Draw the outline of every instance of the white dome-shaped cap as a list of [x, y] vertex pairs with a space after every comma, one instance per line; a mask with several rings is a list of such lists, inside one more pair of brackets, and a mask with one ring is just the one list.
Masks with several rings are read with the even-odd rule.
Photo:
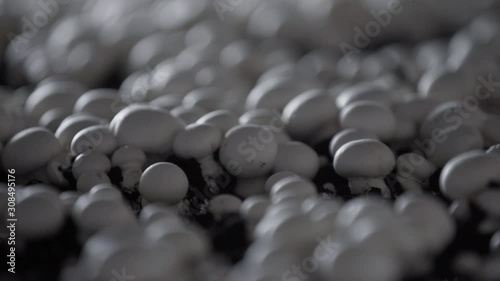
[[146, 162], [147, 158], [144, 152], [141, 150], [137, 148], [130, 146], [123, 146], [119, 148], [113, 153], [113, 154], [111, 158], [112, 165], [120, 167], [125, 164], [133, 163], [137, 163], [138, 165], [142, 167]]
[[174, 139], [173, 150], [176, 155], [183, 158], [190, 159], [188, 158], [201, 159], [210, 156], [219, 148], [222, 140], [222, 136], [219, 129], [209, 124], [192, 124], [187, 126], [184, 130], [177, 133]]
[[374, 101], [389, 106], [393, 103], [395, 99], [395, 95], [383, 87], [374, 83], [361, 83], [347, 88], [338, 95], [336, 99], [336, 104], [339, 108], [343, 108], [348, 105], [354, 102], [359, 101]]
[[171, 163], [164, 162], [162, 163], [157, 163], [147, 168], [142, 174], [139, 185], [139, 192], [150, 202], [163, 202], [169, 204], [175, 204], [181, 201], [187, 193], [189, 185], [188, 179], [183, 170], [176, 165]]
[[15, 169], [17, 174], [21, 175], [25, 175], [39, 169], [44, 167], [52, 157], [62, 151], [61, 146], [53, 133], [44, 128], [38, 127], [33, 127], [22, 131], [13, 136], [3, 149], [1, 157], [4, 168]]
[[300, 177], [296, 174], [292, 172], [288, 171], [283, 171], [275, 173], [268, 178], [265, 183], [265, 189], [267, 193], [269, 193], [274, 185], [281, 180], [285, 178], [291, 177], [294, 178], [298, 178]]
[[345, 144], [351, 141], [359, 140], [364, 139], [369, 139], [378, 140], [378, 137], [374, 134], [368, 131], [362, 129], [354, 128], [347, 128], [349, 129], [344, 129], [340, 131], [336, 134], [334, 136], [331, 140], [329, 144], [329, 151], [331, 156], [334, 157], [337, 150]]
[[388, 107], [376, 102], [368, 101], [356, 101], [343, 108], [340, 114], [340, 123], [342, 128], [357, 128], [366, 130], [374, 134], [382, 140], [390, 140], [394, 135], [396, 128], [396, 118], [392, 111]]
[[100, 89], [94, 89], [85, 93], [79, 97], [74, 106], [73, 111], [77, 113], [86, 113], [90, 115], [105, 119], [110, 121], [118, 111], [120, 109], [125, 105], [120, 99], [117, 90], [113, 89], [102, 88]]
[[208, 124], [212, 125], [216, 127], [220, 130], [223, 135], [230, 129], [238, 125], [238, 116], [232, 112], [228, 110], [217, 110], [208, 113], [204, 115], [195, 122], [198, 124]]
[[168, 112], [162, 109], [153, 106], [145, 105], [132, 105], [125, 108], [116, 115], [111, 122], [110, 127], [118, 141], [119, 145], [132, 145], [142, 150], [147, 153], [166, 153], [170, 152], [175, 134], [183, 128], [182, 123]]
[[70, 148], [73, 155], [77, 155], [85, 152], [91, 150], [95, 150], [104, 154], [108, 155], [114, 152], [118, 146], [116, 138], [107, 126], [99, 125], [88, 127], [78, 132], [72, 139]]
[[92, 126], [98, 125], [104, 123], [104, 120], [94, 116], [82, 114], [74, 114], [69, 116], [64, 119], [56, 130], [55, 135], [61, 144], [64, 148], [69, 150], [72, 140], [77, 133], [86, 128]]
[[229, 194], [222, 194], [216, 196], [209, 201], [208, 210], [215, 215], [221, 215], [229, 213], [238, 213], [240, 209], [242, 202], [239, 198], [233, 195]]
[[310, 90], [297, 96], [288, 103], [284, 109], [282, 117], [284, 122], [286, 123], [286, 130], [292, 138], [302, 141], [306, 141], [319, 133], [324, 128], [332, 124], [337, 124], [339, 111], [334, 100], [329, 93], [321, 90]]
[[101, 153], [96, 151], [88, 151], [76, 157], [72, 165], [72, 170], [73, 176], [77, 179], [84, 173], [91, 171], [108, 172], [111, 168], [111, 163], [108, 157]]
[[292, 172], [300, 176], [307, 178], [313, 178], [316, 174], [318, 172], [320, 163], [318, 154], [310, 147], [304, 143], [298, 142], [286, 142], [288, 143], [278, 145], [278, 151], [273, 172], [288, 171]]
[[440, 190], [448, 197], [454, 199], [469, 198], [482, 190], [487, 188], [491, 180], [500, 180], [500, 176], [498, 172], [500, 168], [500, 159], [490, 154], [479, 151], [470, 151], [454, 157], [445, 164], [440, 176]]
[[249, 94], [247, 98], [245, 107], [248, 109], [261, 108], [274, 109], [281, 111], [289, 101], [301, 93], [304, 89], [300, 89], [295, 81], [289, 78], [270, 78], [256, 85]]
[[443, 102], [451, 100], [462, 99], [469, 95], [469, 91], [474, 90], [474, 81], [469, 78], [464, 71], [456, 71], [442, 67], [436, 67], [426, 72], [419, 81], [418, 86], [418, 90], [421, 95], [427, 98]]
[[[278, 151], [278, 145], [275, 134], [269, 129], [263, 126], [249, 125], [240, 125], [228, 131], [223, 140], [219, 153], [219, 158], [223, 166], [232, 174], [241, 177], [256, 177], [265, 175], [273, 169]], [[254, 143], [255, 147], [251, 144]]]
[[394, 154], [385, 144], [377, 140], [365, 139], [350, 142], [344, 145], [336, 152], [333, 164], [336, 172], [340, 175], [347, 178], [377, 178], [384, 177], [392, 171], [396, 162]]

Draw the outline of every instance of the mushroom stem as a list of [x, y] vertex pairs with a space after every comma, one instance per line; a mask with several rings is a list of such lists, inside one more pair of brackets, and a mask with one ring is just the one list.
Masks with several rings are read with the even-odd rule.
[[384, 198], [390, 198], [391, 194], [390, 190], [385, 183], [383, 179], [384, 178], [353, 178], [349, 179], [349, 185], [350, 189], [353, 194], [358, 195], [364, 193], [373, 187], [381, 189], [381, 193]]
[[215, 179], [222, 173], [222, 168], [214, 159], [212, 155], [209, 155], [209, 156], [199, 159], [198, 160], [201, 169], [202, 175], [205, 181], [210, 188], [215, 188], [215, 190], [218, 190], [217, 185], [217, 183]]
[[143, 171], [139, 168], [133, 167], [132, 168], [128, 168], [123, 171], [122, 174], [123, 179], [122, 182], [122, 187], [126, 189], [128, 192], [132, 191], [136, 189]]

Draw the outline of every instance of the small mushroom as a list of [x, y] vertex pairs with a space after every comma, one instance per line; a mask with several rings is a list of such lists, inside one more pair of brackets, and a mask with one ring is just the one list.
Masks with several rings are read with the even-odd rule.
[[273, 203], [281, 202], [285, 200], [297, 198], [298, 199], [306, 199], [317, 195], [317, 191], [315, 185], [311, 182], [307, 180], [301, 178], [297, 178], [289, 177], [290, 178], [285, 178], [275, 183], [271, 189], [270, 194]]
[[372, 188], [376, 188], [380, 189], [382, 196], [386, 198], [391, 198], [391, 193], [384, 181], [384, 177], [392, 171], [396, 162], [393, 152], [383, 143], [376, 140], [365, 139], [363, 140], [351, 141], [344, 145], [336, 152], [333, 163], [335, 171], [340, 175], [348, 179], [350, 188], [352, 193], [357, 195], [365, 192]]
[[118, 146], [117, 141], [113, 133], [109, 130], [107, 126], [98, 125], [94, 126], [91, 126], [81, 130], [74, 136], [71, 142], [70, 148], [72, 155], [77, 155], [81, 154], [90, 150], [95, 150], [103, 154], [108, 155], [112, 154], [116, 150]]
[[74, 106], [73, 111], [76, 113], [84, 113], [101, 118], [107, 120], [111, 120], [121, 107], [125, 105], [120, 99], [116, 90], [103, 88], [101, 89], [94, 89], [85, 93], [79, 97]]
[[239, 198], [233, 195], [227, 194], [222, 194], [216, 196], [209, 201], [208, 208], [209, 211], [216, 216], [220, 216], [226, 214], [234, 213], [238, 213], [240, 209], [242, 202]]
[[139, 191], [144, 197], [144, 198], [150, 202], [162, 202], [170, 205], [175, 204], [181, 201], [187, 193], [189, 184], [188, 179], [184, 171], [174, 164], [165, 162], [161, 163], [157, 163], [147, 168], [143, 173], [140, 179], [139, 186]]
[[378, 140], [376, 135], [368, 131], [362, 129], [352, 128], [347, 128], [349, 129], [344, 129], [335, 134], [331, 140], [329, 144], [329, 151], [331, 156], [334, 157], [336, 153], [343, 145], [352, 141], [364, 139], [369, 139]]
[[223, 172], [222, 167], [214, 160], [213, 155], [220, 145], [222, 140], [221, 132], [214, 126], [206, 124], [191, 124], [177, 134], [174, 139], [173, 146], [174, 153], [181, 158], [189, 159], [194, 158], [199, 162], [204, 180], [211, 187], [216, 188], [216, 183], [215, 179]]
[[72, 165], [72, 171], [74, 178], [78, 180], [81, 175], [87, 172], [91, 172], [91, 171], [107, 173], [111, 168], [111, 163], [108, 157], [101, 153], [96, 151], [88, 151], [77, 156], [74, 161]]
[[129, 146], [123, 146], [116, 150], [113, 154], [111, 158], [111, 162], [113, 167], [120, 167], [123, 179], [121, 184], [125, 189], [130, 191], [136, 187], [140, 180], [143, 171], [143, 167], [146, 162], [146, 156], [143, 151], [137, 148]]
[[318, 155], [312, 148], [307, 145], [300, 142], [289, 142], [284, 144], [279, 144], [278, 149], [278, 153], [275, 161], [275, 165], [273, 169], [273, 172], [289, 171], [294, 173], [305, 178], [311, 179], [315, 176], [319, 169], [319, 159]]
[[63, 120], [57, 129], [55, 133], [56, 137], [64, 148], [68, 150], [70, 149], [71, 142], [75, 135], [83, 129], [88, 127], [102, 124], [105, 120], [89, 115], [75, 114], [67, 117]]

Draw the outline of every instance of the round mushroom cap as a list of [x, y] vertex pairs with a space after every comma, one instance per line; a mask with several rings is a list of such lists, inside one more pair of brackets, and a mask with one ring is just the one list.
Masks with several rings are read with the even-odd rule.
[[78, 180], [81, 175], [87, 172], [92, 171], [98, 171], [106, 173], [111, 169], [111, 163], [108, 157], [101, 153], [96, 151], [91, 150], [77, 156], [74, 161], [72, 165], [72, 171], [74, 178]]
[[221, 133], [219, 129], [209, 124], [190, 124], [183, 130], [177, 133], [174, 139], [173, 148], [174, 153], [179, 157], [188, 159], [193, 158], [199, 160], [211, 156], [220, 146], [222, 139]]
[[335, 171], [340, 175], [346, 178], [377, 178], [384, 177], [392, 171], [396, 162], [394, 154], [385, 144], [377, 140], [363, 139], [364, 140], [351, 141], [344, 145], [336, 152], [333, 163]]
[[147, 158], [144, 152], [137, 148], [130, 146], [122, 146], [115, 151], [112, 156], [111, 161], [113, 166], [121, 167], [124, 165], [132, 163], [141, 167], [146, 163]]
[[101, 118], [108, 120], [111, 120], [118, 111], [124, 104], [119, 98], [117, 90], [113, 89], [101, 88], [103, 89], [94, 89], [87, 92], [80, 96], [76, 102], [73, 109], [74, 113], [84, 113]]
[[39, 125], [48, 129], [54, 132], [55, 132], [65, 118], [66, 118], [72, 114], [71, 110], [70, 110], [66, 108], [55, 108], [49, 110], [42, 115], [39, 120]]
[[436, 67], [431, 69], [424, 74], [419, 81], [418, 85], [418, 89], [421, 95], [427, 98], [443, 102], [453, 100], [466, 98], [465, 97], [469, 94], [471, 90], [473, 91], [474, 82], [462, 71], [455, 71], [445, 68]]
[[76, 101], [86, 90], [84, 86], [76, 82], [64, 81], [66, 82], [58, 81], [45, 83], [36, 88], [26, 101], [25, 108], [26, 113], [35, 120], [38, 120], [43, 114], [51, 109], [58, 108], [65, 108], [71, 111]]
[[139, 219], [144, 222], [147, 223], [153, 222], [153, 221], [164, 218], [177, 217], [177, 210], [176, 208], [168, 207], [161, 203], [151, 203], [143, 207], [139, 215]]
[[265, 183], [265, 189], [267, 193], [270, 193], [271, 190], [274, 185], [281, 180], [285, 178], [291, 177], [294, 178], [298, 178], [300, 177], [296, 174], [292, 172], [288, 171], [283, 171], [275, 173], [268, 178]]
[[202, 88], [198, 88], [188, 93], [184, 98], [182, 102], [183, 106], [187, 108], [193, 107], [195, 106], [209, 111], [216, 110], [220, 105], [220, 104], [224, 102], [225, 97], [224, 90], [222, 89], [211, 87], [204, 87]]
[[147, 168], [143, 173], [140, 179], [139, 186], [139, 191], [144, 197], [144, 198], [150, 202], [163, 202], [169, 204], [175, 204], [181, 201], [187, 193], [189, 184], [188, 179], [183, 170], [176, 165], [171, 163], [164, 162], [154, 164]]
[[300, 178], [295, 178], [289, 177], [281, 180], [274, 184], [270, 191], [270, 195], [273, 202], [279, 202], [286, 199], [293, 198], [300, 198], [305, 199], [317, 195], [317, 190], [315, 185], [311, 182], [307, 180]]
[[275, 165], [273, 169], [273, 172], [289, 171], [306, 178], [313, 178], [316, 174], [318, 172], [320, 163], [318, 154], [309, 146], [300, 142], [289, 142], [284, 144], [280, 144], [278, 147], [278, 153], [276, 157]]
[[111, 121], [110, 128], [117, 139], [120, 146], [125, 145], [129, 145], [137, 147], [147, 153], [169, 153], [171, 150], [175, 134], [183, 128], [182, 123], [168, 112], [160, 108], [148, 105], [131, 105], [120, 111]]
[[100, 184], [111, 184], [111, 181], [107, 174], [101, 171], [89, 171], [81, 174], [78, 178], [76, 187], [79, 192], [83, 193], [88, 192], [94, 187]]
[[74, 114], [65, 118], [61, 123], [54, 134], [64, 148], [69, 150], [72, 141], [75, 135], [83, 129], [88, 127], [97, 125], [102, 124], [104, 120], [94, 116], [81, 114]]
[[360, 84], [349, 87], [342, 91], [337, 97], [335, 102], [338, 108], [343, 108], [348, 105], [354, 102], [359, 101], [372, 101], [380, 103], [389, 106], [395, 101], [395, 97], [393, 93], [381, 86], [373, 83], [360, 83]]
[[240, 124], [249, 124], [267, 126], [276, 126], [275, 122], [280, 126], [284, 126], [282, 119], [279, 112], [264, 108], [258, 108], [256, 109], [252, 109], [247, 111], [240, 116], [239, 121]]
[[16, 195], [16, 216], [18, 220], [16, 224], [16, 231], [20, 237], [31, 240], [42, 239], [52, 235], [56, 234], [63, 225], [65, 215], [62, 203], [59, 199], [58, 192], [49, 186], [38, 184], [36, 185], [31, 185], [19, 190]]
[[376, 102], [368, 101], [358, 101], [350, 104], [342, 109], [340, 116], [340, 123], [342, 128], [354, 128], [363, 129], [376, 135], [381, 141], [389, 140], [394, 136], [396, 128], [396, 118], [392, 111], [388, 107]]
[[204, 115], [195, 122], [198, 124], [208, 124], [212, 125], [216, 127], [220, 130], [223, 135], [229, 130], [234, 127], [238, 125], [238, 116], [232, 112], [228, 110], [217, 110], [208, 113]]
[[186, 106], [180, 105], [170, 110], [170, 113], [185, 124], [190, 124], [195, 122], [202, 116], [207, 113], [207, 110], [196, 105], [188, 107]]
[[3, 167], [11, 169], [15, 169], [17, 174], [22, 175], [26, 175], [45, 166], [53, 156], [62, 151], [61, 146], [52, 132], [44, 128], [38, 127], [33, 127], [24, 130], [14, 135], [4, 147], [1, 155]]
[[118, 146], [116, 138], [107, 126], [99, 125], [88, 127], [82, 130], [75, 135], [71, 143], [70, 150], [73, 155], [78, 155], [90, 150], [95, 150], [104, 154], [109, 155], [115, 151]]
[[241, 216], [246, 220], [250, 222], [258, 222], [265, 214], [267, 209], [271, 203], [267, 197], [258, 195], [254, 195], [246, 198], [242, 203], [239, 211]]
[[454, 157], [444, 166], [440, 176], [440, 189], [443, 193], [443, 194], [452, 199], [470, 198], [474, 195], [487, 188], [490, 182], [496, 180], [500, 179], [498, 172], [500, 168], [500, 159], [488, 153], [485, 153], [481, 151], [470, 151]]
[[95, 185], [89, 190], [88, 195], [93, 199], [104, 198], [112, 200], [119, 200], [123, 199], [122, 192], [121, 194], [120, 189], [110, 183], [100, 183]]
[[335, 124], [338, 119], [338, 109], [333, 98], [326, 92], [322, 90], [310, 90], [292, 99], [286, 106], [283, 111], [282, 119], [286, 124], [286, 130], [292, 138], [302, 141], [306, 141], [319, 132], [324, 127], [331, 123]]
[[349, 129], [344, 129], [338, 132], [331, 140], [329, 144], [329, 151], [331, 156], [334, 157], [339, 148], [345, 144], [351, 141], [359, 140], [364, 139], [369, 139], [378, 140], [376, 135], [368, 131], [362, 129], [354, 128], [347, 128]]
[[230, 173], [239, 177], [257, 177], [266, 175], [273, 169], [278, 151], [278, 143], [272, 130], [266, 127], [254, 125], [240, 125], [229, 130], [224, 137], [219, 153], [219, 158], [222, 164]]
[[233, 195], [229, 194], [222, 194], [216, 196], [209, 201], [208, 209], [212, 214], [216, 215], [220, 215], [232, 213], [238, 213], [240, 209], [242, 202], [239, 198]]

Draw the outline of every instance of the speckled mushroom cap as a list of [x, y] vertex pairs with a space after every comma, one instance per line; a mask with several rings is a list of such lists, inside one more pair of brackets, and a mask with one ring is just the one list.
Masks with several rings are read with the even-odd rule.
[[289, 142], [284, 144], [279, 144], [278, 151], [273, 172], [288, 171], [292, 172], [300, 176], [307, 178], [313, 178], [319, 170], [320, 163], [318, 154], [310, 147], [304, 143], [298, 142]]
[[168, 112], [160, 108], [148, 105], [140, 105], [138, 104], [129, 106], [120, 111], [113, 119], [110, 124], [110, 128], [117, 138], [119, 145], [129, 145], [137, 147], [147, 153], [170, 153], [175, 134], [183, 128], [182, 123]]
[[108, 155], [114, 152], [118, 146], [117, 141], [115, 137], [108, 127], [103, 125], [97, 125], [88, 127], [78, 132], [73, 138], [71, 142], [70, 148], [72, 155], [77, 155], [85, 152], [89, 150], [95, 150], [107, 155]]
[[210, 156], [219, 148], [222, 140], [222, 136], [219, 129], [209, 124], [191, 124], [186, 127], [185, 130], [178, 132], [174, 138], [173, 147], [174, 154], [180, 157], [187, 159], [191, 158], [200, 159]]
[[163, 202], [167, 204], [175, 204], [181, 201], [187, 193], [189, 184], [187, 176], [181, 168], [174, 164], [165, 162], [161, 162], [152, 165], [145, 170], [140, 178], [139, 187], [139, 192], [150, 202]]
[[340, 124], [343, 129], [350, 128], [357, 128], [366, 130], [373, 133], [381, 140], [390, 140], [394, 135], [396, 128], [396, 118], [392, 111], [388, 107], [376, 102], [368, 101], [356, 101], [343, 108], [340, 114]]
[[482, 190], [487, 188], [490, 182], [494, 180], [500, 180], [500, 176], [498, 172], [500, 169], [500, 159], [488, 153], [485, 153], [481, 151], [470, 151], [454, 157], [444, 166], [440, 176], [440, 189], [443, 193], [443, 194], [452, 199], [469, 198]]
[[217, 110], [208, 113], [199, 118], [196, 122], [198, 124], [208, 124], [212, 125], [216, 127], [221, 131], [223, 135], [230, 129], [238, 125], [238, 116], [232, 112], [228, 110]]
[[124, 107], [124, 103], [119, 99], [118, 92], [114, 89], [101, 88], [103, 89], [94, 89], [85, 93], [79, 97], [74, 106], [73, 111], [77, 113], [85, 113], [108, 120], [111, 120], [116, 113], [123, 107]]
[[64, 148], [69, 150], [70, 148], [71, 142], [75, 135], [83, 129], [92, 126], [98, 125], [103, 123], [105, 121], [102, 119], [94, 116], [83, 114], [74, 114], [65, 118], [61, 123], [55, 133], [55, 135], [63, 147]]
[[44, 128], [38, 127], [32, 127], [22, 131], [13, 136], [5, 146], [1, 155], [3, 167], [16, 170], [16, 174], [25, 175], [44, 167], [50, 160], [50, 159], [63, 150], [53, 133]]
[[293, 139], [302, 141], [306, 141], [318, 133], [318, 131], [331, 124], [337, 124], [338, 120], [338, 109], [333, 98], [326, 92], [321, 90], [320, 90], [310, 90], [295, 97], [287, 104], [283, 111], [282, 119], [286, 124], [286, 130]]
[[396, 162], [394, 154], [385, 144], [377, 140], [365, 139], [350, 142], [344, 145], [336, 152], [333, 164], [336, 172], [340, 175], [347, 178], [378, 178], [383, 177], [390, 173], [394, 167]]
[[34, 92], [30, 95], [26, 101], [25, 108], [26, 113], [36, 120], [42, 116], [46, 112], [51, 109], [64, 107], [71, 110], [77, 100], [86, 90], [84, 86], [78, 83], [69, 81], [67, 82], [52, 82], [43, 84], [36, 88]]
[[329, 144], [329, 151], [331, 156], [334, 157], [337, 150], [345, 144], [351, 141], [365, 139], [369, 139], [378, 140], [376, 135], [368, 131], [362, 129], [354, 128], [347, 128], [349, 129], [344, 129], [335, 134], [331, 140]]
[[[219, 152], [219, 158], [221, 163], [230, 173], [239, 177], [256, 177], [265, 175], [273, 169], [278, 151], [278, 144], [274, 133], [266, 127], [254, 125], [240, 125], [229, 130], [224, 137]], [[250, 144], [254, 141], [254, 145]]]

